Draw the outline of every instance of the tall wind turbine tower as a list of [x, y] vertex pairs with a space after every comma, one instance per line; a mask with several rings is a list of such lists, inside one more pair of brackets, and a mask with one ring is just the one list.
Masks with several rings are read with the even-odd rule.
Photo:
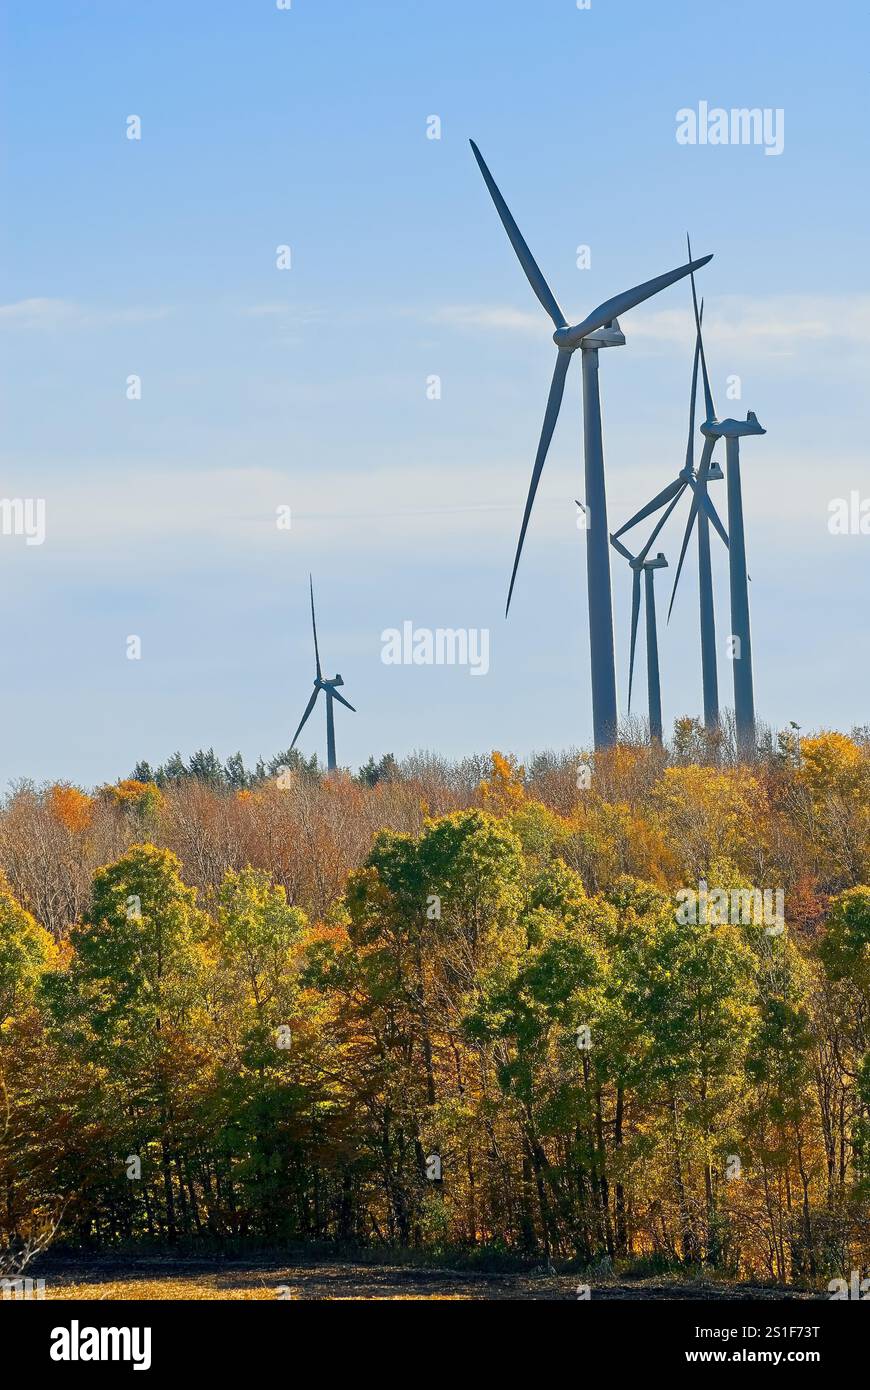
[[593, 724], [595, 748], [609, 747], [616, 741], [618, 724], [609, 544], [598, 366], [600, 348], [625, 344], [617, 317], [713, 259], [709, 255], [632, 288], [597, 306], [580, 324], [570, 326], [523, 238], [476, 144], [471, 140], [472, 150], [507, 235], [533, 290], [554, 325], [553, 339], [557, 346], [557, 357], [521, 528], [506, 606], [509, 610], [519, 560], [537, 488], [563, 398], [566, 377], [572, 354], [581, 349], [584, 433], [585, 506], [589, 517], [586, 557], [589, 612]]
[[[729, 548], [729, 579], [731, 614], [731, 653], [733, 668], [736, 738], [739, 752], [749, 757], [755, 755], [756, 733], [747, 565], [740, 465], [740, 441], [742, 437], [766, 434], [753, 411], [748, 412], [745, 421], [729, 418], [722, 420], [717, 418], [707, 369], [696, 290], [692, 274], [693, 303], [700, 353], [705, 399], [706, 417], [701, 429], [705, 444], [698, 476], [699, 485], [706, 487], [705, 463], [719, 438], [725, 438]], [[680, 571], [678, 567], [674, 585], [674, 595]]]

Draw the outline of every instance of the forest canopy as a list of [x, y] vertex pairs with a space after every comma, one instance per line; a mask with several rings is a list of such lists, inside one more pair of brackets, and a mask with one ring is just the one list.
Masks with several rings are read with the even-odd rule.
[[[671, 751], [628, 744], [593, 756], [541, 754], [525, 768], [501, 753], [452, 765], [432, 756], [372, 759], [355, 778], [288, 755], [253, 772], [203, 753], [90, 791], [66, 785], [16, 787], [0, 813], [0, 1249], [49, 1225], [57, 1243], [93, 1248], [172, 1243], [331, 1242], [337, 1247], [383, 1246], [654, 1267], [703, 1266], [726, 1276], [812, 1284], [870, 1261], [870, 743], [858, 733], [781, 736], [753, 765], [699, 759], [699, 730], [687, 727]], [[703, 904], [694, 916], [677, 913], [679, 893]], [[741, 913], [706, 910], [716, 891]], [[783, 922], [760, 910], [781, 893]]]

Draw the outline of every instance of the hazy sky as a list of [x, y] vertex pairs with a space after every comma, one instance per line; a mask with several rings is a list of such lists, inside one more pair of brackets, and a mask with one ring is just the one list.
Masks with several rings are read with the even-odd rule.
[[[357, 715], [336, 709], [339, 760], [355, 766], [373, 752], [516, 750], [589, 743], [591, 723], [584, 547], [573, 498], [582, 497], [580, 361], [573, 367], [506, 623], [503, 604], [553, 363], [552, 329], [516, 262], [466, 143], [475, 137], [540, 265], [572, 322], [611, 294], [681, 263], [687, 227], [697, 254], [716, 253], [700, 277], [709, 361], [720, 414], [756, 411], [768, 434], [743, 448], [757, 705], [763, 719], [845, 727], [868, 720], [868, 536], [829, 534], [831, 499], [869, 495], [867, 374], [870, 356], [865, 5], [849, 3], [596, 0], [584, 11], [572, 0], [292, 0], [149, 0], [145, 3], [8, 0], [2, 7], [2, 466], [0, 498], [46, 500], [45, 543], [0, 534], [3, 723], [0, 785], [22, 775], [94, 783], [202, 745], [254, 759], [286, 747], [312, 687], [307, 572], [314, 571], [324, 674], [342, 673]], [[611, 530], [675, 475], [683, 461], [692, 348], [689, 287], [680, 283], [622, 320], [628, 346], [601, 354], [601, 370]], [[490, 670], [383, 664], [381, 632], [409, 619], [415, 626], [489, 629]], [[677, 144], [676, 112], [699, 104], [782, 109], [785, 148]], [[701, 710], [694, 560], [661, 645], [665, 721]], [[722, 702], [731, 703], [725, 551], [715, 547]], [[629, 573], [613, 557], [619, 690], [626, 691]], [[662, 539], [673, 570], [688, 506], [684, 501]], [[326, 752], [322, 708], [304, 730], [302, 751]], [[726, 379], [737, 374], [743, 398], [725, 400]], [[142, 400], [127, 400], [129, 376], [141, 377]], [[577, 246], [591, 247], [591, 269], [577, 269]], [[291, 247], [292, 269], [275, 266], [280, 245]], [[129, 116], [141, 118], [141, 140], [127, 139]], [[141, 660], [127, 659], [129, 636], [141, 638]], [[291, 530], [276, 526], [280, 506], [292, 508]], [[429, 117], [440, 117], [441, 139], [426, 138]], [[441, 377], [441, 399], [426, 398], [431, 376]]]

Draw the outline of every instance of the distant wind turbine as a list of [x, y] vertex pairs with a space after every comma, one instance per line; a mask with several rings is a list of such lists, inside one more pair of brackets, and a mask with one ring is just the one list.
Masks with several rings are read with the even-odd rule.
[[618, 532], [610, 537], [610, 543], [628, 562], [632, 572], [632, 601], [628, 701], [627, 707], [630, 712], [637, 633], [641, 598], [641, 573], [644, 577], [645, 624], [646, 630], [648, 710], [651, 739], [661, 743], [663, 739], [660, 678], [654, 586], [654, 571], [668, 566], [664, 553], [659, 552], [653, 559], [646, 559], [649, 551], [677, 504], [682, 492], [681, 488], [670, 502], [641, 551], [635, 557], [618, 538]]
[[598, 352], [601, 347], [624, 345], [625, 339], [618, 324], [618, 317], [713, 259], [709, 255], [634, 287], [597, 306], [580, 324], [570, 326], [523, 238], [476, 144], [471, 140], [471, 148], [505, 230], [534, 293], [553, 322], [557, 357], [516, 551], [506, 608], [509, 608], [521, 552], [537, 488], [560, 409], [571, 355], [582, 348], [585, 478], [585, 504], [589, 514], [586, 554], [589, 613], [593, 723], [595, 747], [611, 746], [617, 737], [617, 709], [611, 584], [601, 412], [598, 378]]
[[313, 692], [306, 707], [291, 744], [291, 750], [295, 745], [300, 733], [311, 713], [321, 690], [325, 691], [326, 699], [327, 746], [327, 767], [329, 772], [335, 771], [337, 765], [336, 760], [333, 703], [335, 699], [354, 713], [355, 709], [335, 688], [344, 684], [342, 677], [339, 673], [332, 679], [323, 679], [319, 654], [313, 593], [313, 581], [310, 575], [310, 591], [311, 611], [316, 667]]
[[[724, 476], [718, 464], [711, 460], [716, 439], [706, 439], [699, 469], [695, 474], [694, 461], [696, 400], [701, 343], [699, 328], [696, 332], [690, 401], [688, 436], [685, 463], [677, 478], [641, 509], [614, 534], [617, 538], [669, 502], [678, 500], [687, 487], [691, 489], [693, 496], [677, 570], [678, 579], [694, 523], [698, 525], [699, 599], [702, 677], [705, 727], [712, 733], [719, 725], [718, 681], [716, 655], [715, 620], [709, 526], [711, 522], [727, 547], [728, 537], [707, 492], [707, 484], [713, 480], [721, 480]], [[703, 320], [703, 300], [699, 314], [699, 323]], [[673, 603], [672, 595], [669, 616]]]
[[[756, 735], [746, 550], [740, 469], [740, 437], [762, 435], [766, 433], [754, 412], [749, 411], [745, 421], [729, 418], [722, 420], [717, 418], [706, 364], [697, 295], [692, 274], [692, 293], [704, 388], [706, 417], [701, 429], [705, 442], [698, 478], [699, 485], [705, 485], [709, 472], [709, 458], [718, 439], [725, 437], [729, 547], [729, 577], [736, 736], [739, 750], [747, 756], [755, 755]], [[680, 571], [678, 567], [671, 602], [672, 606]], [[687, 237], [690, 257], [691, 247]]]

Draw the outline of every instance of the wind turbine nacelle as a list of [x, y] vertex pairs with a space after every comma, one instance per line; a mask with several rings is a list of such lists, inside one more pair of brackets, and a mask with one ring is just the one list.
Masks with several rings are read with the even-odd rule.
[[706, 481], [715, 480], [723, 480], [725, 476], [718, 462], [713, 462], [710, 466], [705, 475]]
[[557, 329], [552, 336], [558, 347], [574, 349], [583, 345], [599, 348], [625, 345], [626, 340], [619, 326], [618, 320], [614, 319], [609, 324], [590, 332], [584, 333], [582, 324], [571, 328]]
[[709, 437], [720, 438], [736, 438], [766, 434], [766, 430], [761, 426], [754, 412], [748, 412], [746, 420], [742, 421], [731, 418], [708, 423], [702, 426], [702, 432]]
[[660, 551], [654, 559], [645, 561], [644, 566], [645, 569], [652, 570], [668, 567], [668, 563], [664, 554]]
[[344, 683], [341, 675], [337, 674], [333, 680], [329, 682], [333, 687], [338, 686], [342, 686]]

